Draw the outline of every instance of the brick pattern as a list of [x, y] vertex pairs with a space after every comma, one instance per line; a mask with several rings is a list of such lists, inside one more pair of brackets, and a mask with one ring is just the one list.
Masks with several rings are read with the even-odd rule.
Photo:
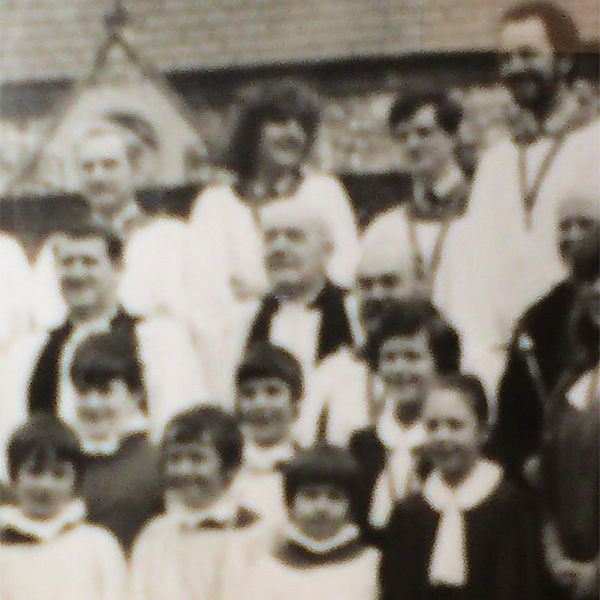
[[[229, 66], [244, 66], [382, 55], [394, 56], [418, 52], [459, 51], [487, 49], [494, 45], [494, 25], [499, 14], [512, 0], [331, 0], [129, 0], [126, 4], [132, 19], [129, 34], [132, 42], [142, 55], [163, 71], [213, 69]], [[103, 36], [103, 16], [112, 4], [112, 0], [4, 0], [0, 25], [0, 67], [3, 81], [25, 81], [81, 77], [88, 71]], [[586, 39], [597, 39], [600, 22], [597, 0], [560, 0], [561, 4], [574, 15]]]

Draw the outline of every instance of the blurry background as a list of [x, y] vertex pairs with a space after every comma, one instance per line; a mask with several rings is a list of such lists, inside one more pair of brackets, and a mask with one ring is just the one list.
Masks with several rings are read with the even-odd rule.
[[[513, 0], [104, 0], [3, 0], [0, 23], [0, 226], [18, 234], [33, 255], [42, 236], [83, 214], [73, 170], [72, 141], [96, 117], [108, 118], [125, 129], [139, 145], [143, 166], [140, 176], [140, 201], [149, 210], [185, 214], [199, 188], [219, 177], [219, 163], [229, 134], [235, 100], [263, 81], [287, 75], [310, 82], [323, 97], [323, 125], [314, 162], [341, 175], [364, 225], [375, 211], [395, 201], [406, 184], [386, 128], [387, 109], [394, 94], [404, 88], [436, 85], [457, 95], [465, 104], [467, 117], [462, 133], [465, 150], [475, 152], [503, 131], [509, 99], [496, 82], [494, 49], [498, 16]], [[561, 0], [579, 24], [586, 43], [577, 60], [576, 75], [581, 101], [598, 111], [598, 38], [600, 15], [597, 0]]]

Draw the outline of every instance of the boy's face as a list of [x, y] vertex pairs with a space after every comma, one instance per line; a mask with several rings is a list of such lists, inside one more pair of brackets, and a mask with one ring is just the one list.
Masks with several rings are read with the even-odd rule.
[[453, 142], [451, 137], [442, 129], [437, 120], [437, 108], [431, 104], [426, 104], [417, 109], [414, 113], [404, 121], [398, 124], [393, 133], [395, 140], [399, 143], [405, 168], [416, 177], [436, 176], [441, 170], [452, 158]]
[[230, 481], [223, 471], [220, 457], [215, 447], [210, 441], [204, 442], [200, 441], [196, 443], [174, 444], [168, 451], [165, 468], [169, 489], [183, 505], [190, 509], [204, 509], [219, 499], [228, 486]]
[[301, 486], [296, 492], [291, 509], [291, 517], [295, 524], [306, 536], [320, 541], [328, 539], [338, 534], [341, 530], [350, 520], [350, 500], [346, 492], [338, 486], [332, 483], [313, 483]]
[[274, 445], [289, 437], [291, 426], [295, 416], [291, 390], [285, 382], [276, 378], [258, 378], [241, 382], [238, 394], [238, 405], [242, 421], [257, 445], [266, 447]]
[[121, 433], [126, 423], [133, 415], [137, 408], [137, 402], [123, 381], [116, 380], [110, 382], [105, 390], [93, 389], [78, 394], [76, 407], [79, 427], [84, 436], [95, 441], [103, 441]]
[[464, 476], [468, 474], [478, 455], [482, 437], [482, 429], [470, 404], [458, 391], [434, 388], [429, 393], [425, 403], [423, 419], [427, 433], [427, 448], [434, 465], [442, 474], [446, 480], [460, 482]]
[[379, 374], [384, 383], [386, 393], [394, 398], [397, 410], [401, 411], [403, 407], [422, 403], [426, 387], [431, 380], [435, 373], [434, 360], [428, 345], [427, 335], [423, 330], [411, 336], [393, 337], [386, 340], [381, 346], [379, 358]]
[[15, 489], [18, 502], [26, 516], [38, 520], [47, 520], [56, 516], [73, 497], [76, 475], [74, 465], [69, 462], [50, 457], [40, 463], [31, 456], [20, 468], [15, 481]]

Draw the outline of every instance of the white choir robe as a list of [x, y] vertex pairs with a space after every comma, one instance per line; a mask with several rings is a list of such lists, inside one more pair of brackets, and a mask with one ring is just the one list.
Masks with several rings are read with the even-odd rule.
[[234, 483], [236, 497], [241, 505], [247, 507], [260, 516], [261, 521], [266, 525], [276, 530], [286, 521], [287, 515], [283, 492], [282, 474], [279, 468], [280, 464], [291, 460], [293, 456], [293, 447], [289, 441], [285, 441], [272, 448], [263, 450], [247, 440], [245, 445], [243, 465]]
[[369, 520], [372, 526], [379, 528], [384, 527], [388, 521], [395, 503], [400, 501], [411, 493], [417, 491], [420, 487], [417, 474], [418, 458], [415, 454], [426, 442], [426, 433], [423, 423], [419, 420], [409, 428], [405, 427], [398, 423], [393, 414], [393, 407], [387, 401], [376, 428], [378, 436], [387, 450], [387, 458], [385, 466], [376, 483], [370, 509]]
[[376, 600], [378, 596], [378, 574], [379, 555], [376, 550], [370, 548], [365, 550], [358, 556], [344, 561], [328, 563], [320, 566], [298, 567], [285, 564], [272, 555], [263, 556], [252, 573], [251, 593], [247, 597], [252, 600]]
[[351, 350], [343, 348], [324, 360], [315, 370], [311, 386], [302, 403], [300, 414], [294, 428], [294, 437], [303, 446], [311, 446], [316, 440], [317, 428], [321, 414], [326, 410], [328, 415], [326, 437], [331, 444], [346, 446], [353, 432], [369, 426], [378, 410], [378, 399], [381, 392], [379, 383], [369, 373], [365, 364], [355, 356]]
[[[461, 217], [455, 217], [447, 222], [418, 220], [410, 217], [410, 207], [403, 205], [402, 206], [389, 210], [380, 215], [370, 224], [369, 229], [374, 231], [378, 228], [384, 228], [388, 231], [395, 231], [395, 238], [394, 243], [406, 245], [406, 251], [403, 255], [412, 257], [413, 263], [413, 274], [416, 273], [418, 255], [422, 257], [426, 275], [435, 281], [439, 264], [435, 264], [439, 259], [435, 257], [439, 253], [440, 258], [443, 253], [448, 233]], [[412, 222], [416, 239], [416, 247], [411, 247], [411, 237], [410, 228]]]
[[[170, 315], [185, 320], [190, 308], [188, 261], [191, 250], [188, 227], [181, 219], [161, 216], [149, 218], [127, 236], [124, 249], [123, 270], [119, 290], [120, 303], [131, 313], [146, 316]], [[43, 246], [33, 267], [34, 307], [34, 317], [37, 328], [43, 330], [58, 326], [65, 318], [66, 308], [60, 292], [53, 249], [56, 237], [52, 235]]]
[[[220, 347], [215, 346], [215, 352], [220, 352], [227, 365], [239, 349], [240, 335], [254, 311], [258, 302], [268, 290], [264, 259], [265, 252], [260, 221], [260, 209], [254, 210], [241, 200], [230, 185], [223, 184], [203, 191], [193, 207], [189, 225], [192, 250], [189, 263], [190, 319], [202, 329], [208, 324]], [[332, 235], [334, 248], [328, 270], [331, 278], [346, 287], [353, 283], [359, 251], [357, 222], [351, 204], [340, 183], [330, 176], [307, 172], [293, 197], [281, 197], [286, 201], [293, 200], [311, 207], [316, 206], [323, 215]]]
[[[147, 395], [149, 427], [154, 440], [159, 440], [165, 425], [175, 414], [193, 405], [211, 400], [204, 373], [204, 367], [191, 341], [189, 334], [177, 321], [165, 317], [140, 320], [136, 328], [136, 333]], [[12, 430], [27, 418], [28, 385], [39, 355], [47, 339], [46, 334], [32, 334], [13, 347], [6, 364], [9, 375], [0, 384], [4, 401], [0, 405], [2, 420], [0, 427], [0, 478], [4, 476], [4, 449]], [[86, 334], [97, 333], [108, 330], [108, 323], [104, 321], [82, 331], [75, 330], [63, 348], [61, 359], [61, 376], [59, 380], [59, 416], [76, 427], [76, 393], [69, 376], [70, 363], [77, 346], [84, 338]]]
[[[600, 122], [594, 122], [567, 137], [542, 182], [531, 215], [531, 223], [527, 225], [520, 185], [518, 149], [512, 139], [501, 140], [484, 153], [478, 166], [470, 197], [467, 214], [454, 225], [448, 236], [434, 288], [434, 302], [457, 328], [463, 341], [463, 368], [474, 372], [482, 377], [490, 395], [494, 396], [498, 379], [504, 367], [505, 353], [514, 325], [527, 306], [542, 295], [563, 276], [565, 268], [560, 259], [557, 244], [557, 206], [567, 188], [576, 189], [579, 181], [583, 189], [597, 188], [600, 129]], [[526, 149], [526, 165], [528, 189], [532, 186], [553, 143], [551, 138], [543, 137]]]
[[131, 600], [243, 600], [247, 598], [248, 584], [255, 561], [268, 550], [269, 539], [260, 523], [246, 528], [206, 529], [186, 525], [178, 518], [167, 513], [149, 523], [137, 539], [133, 553], [131, 569]]
[[0, 599], [10, 600], [126, 600], [126, 570], [125, 561], [116, 538], [102, 528], [86, 524], [79, 524], [49, 540], [40, 543], [0, 545]]
[[30, 331], [32, 324], [32, 302], [31, 293], [32, 273], [26, 257], [19, 243], [11, 237], [5, 234], [0, 234], [0, 359], [3, 359], [10, 345]]

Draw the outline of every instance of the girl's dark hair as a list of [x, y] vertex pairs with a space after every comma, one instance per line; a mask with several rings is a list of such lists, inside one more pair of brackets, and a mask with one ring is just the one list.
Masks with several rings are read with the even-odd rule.
[[264, 123], [270, 121], [278, 122], [293, 119], [300, 123], [307, 137], [306, 153], [310, 152], [316, 138], [320, 119], [320, 110], [318, 98], [313, 90], [304, 84], [289, 79], [265, 84], [250, 98], [240, 106], [238, 118], [229, 147], [229, 165], [237, 175], [239, 186], [253, 177], [256, 172], [259, 140]]
[[85, 393], [91, 390], [105, 391], [110, 383], [117, 380], [124, 382], [131, 393], [137, 395], [143, 394], [144, 390], [143, 377], [137, 348], [134, 340], [123, 332], [116, 330], [109, 333], [103, 333], [92, 335], [86, 339], [77, 347], [71, 366], [70, 375], [76, 390], [80, 393]]
[[7, 463], [9, 476], [12, 481], [16, 480], [23, 465], [28, 461], [33, 460], [34, 466], [42, 468], [46, 464], [53, 459], [63, 462], [71, 463], [75, 470], [77, 487], [82, 480], [84, 463], [79, 441], [72, 429], [51, 415], [39, 413], [33, 415], [27, 422], [14, 431], [9, 441], [7, 451]]
[[175, 416], [167, 425], [164, 432], [161, 445], [161, 454], [163, 467], [171, 447], [177, 445], [208, 443], [214, 447], [220, 459], [222, 471], [230, 476], [241, 466], [243, 451], [243, 436], [236, 420], [233, 416], [217, 407], [209, 406], [191, 408]]
[[370, 368], [374, 371], [378, 369], [381, 349], [384, 343], [391, 338], [413, 336], [422, 331], [427, 335], [428, 346], [433, 356], [436, 369], [439, 375], [444, 375], [458, 372], [461, 358], [461, 347], [459, 335], [442, 317], [439, 312], [429, 301], [419, 299], [397, 300], [388, 310], [368, 339], [366, 346], [366, 357]]
[[293, 506], [294, 499], [298, 492], [303, 486], [318, 483], [324, 483], [336, 485], [346, 492], [350, 501], [351, 509], [354, 521], [358, 519], [358, 509], [362, 492], [361, 485], [360, 471], [357, 463], [347, 449], [327, 444], [318, 444], [317, 446], [307, 450], [299, 451], [292, 460], [282, 466], [284, 499], [288, 510]]
[[489, 403], [485, 389], [481, 381], [476, 375], [456, 373], [448, 375], [437, 377], [432, 384], [430, 389], [441, 389], [453, 391], [458, 393], [469, 402], [470, 407], [475, 415], [479, 424], [486, 425], [489, 418]]

